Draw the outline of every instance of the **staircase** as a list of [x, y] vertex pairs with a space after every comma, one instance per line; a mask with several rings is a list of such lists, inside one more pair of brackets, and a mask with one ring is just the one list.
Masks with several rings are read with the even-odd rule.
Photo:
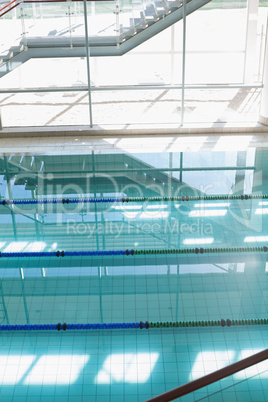
[[[114, 17], [111, 24], [107, 22], [108, 28], [100, 30], [93, 34], [89, 33], [90, 56], [120, 56], [126, 53], [183, 18], [183, 0], [158, 0], [147, 2], [136, 2], [132, 0], [127, 5], [109, 1], [101, 2], [109, 5], [109, 11], [112, 3]], [[22, 36], [15, 44], [0, 53], [0, 78], [29, 59], [34, 58], [67, 57], [86, 57], [83, 16], [79, 16], [75, 19], [75, 23], [70, 23], [70, 17], [72, 13], [68, 8], [69, 20], [65, 16], [65, 30], [58, 27], [58, 18], [51, 20], [55, 29], [51, 29], [45, 25], [47, 20], [37, 20], [35, 27], [39, 28], [43, 23], [42, 34], [33, 27], [35, 22], [29, 20], [22, 21], [23, 25], [27, 21], [29, 28], [29, 32], [25, 32], [24, 25]], [[212, 0], [187, 0], [186, 7], [186, 15], [190, 14]], [[88, 25], [97, 24], [109, 16], [104, 14], [98, 15], [93, 14], [88, 17]], [[27, 7], [33, 6], [15, 1], [14, 5], [18, 5], [17, 10], [26, 6], [21, 16], [27, 15]], [[4, 13], [6, 18], [8, 13], [0, 7], [0, 16]], [[8, 25], [7, 19], [5, 19], [6, 25]], [[11, 28], [13, 20], [10, 20]]]

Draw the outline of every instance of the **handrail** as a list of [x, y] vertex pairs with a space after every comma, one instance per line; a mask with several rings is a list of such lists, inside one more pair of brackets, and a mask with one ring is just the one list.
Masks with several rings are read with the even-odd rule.
[[[5, 5], [2, 9], [0, 9], [0, 17], [4, 16], [6, 14], [13, 9], [22, 3], [53, 3], [66, 2], [70, 0], [23, 0], [12, 0], [9, 4]], [[85, 0], [88, 1], [115, 1], [113, 0]], [[73, 2], [81, 2], [84, 0], [71, 0]], [[14, 3], [15, 3], [14, 5], [6, 10], [5, 11], [6, 8], [12, 5]], [[1, 13], [4, 9], [5, 10], [4, 12], [2, 13]]]
[[[6, 5], [2, 8], [0, 10], [0, 17], [1, 17], [19, 5], [21, 1], [16, 0], [12, 0], [11, 2]], [[5, 9], [13, 4], [14, 3], [15, 3], [14, 5], [6, 10]], [[2, 13], [1, 13], [4, 9], [5, 11]]]
[[[66, 2], [71, 0], [24, 0], [23, 1], [23, 3], [53, 3], [53, 2], [57, 3], [62, 2]], [[113, 0], [85, 0], [88, 1], [115, 1]], [[70, 1], [72, 2], [81, 2], [84, 0], [72, 0]]]
[[230, 365], [223, 368], [200, 378], [185, 384], [174, 389], [166, 392], [150, 399], [146, 402], [168, 402], [181, 397], [213, 383], [247, 368], [268, 359], [268, 349], [264, 350]]
[[0, 12], [4, 10], [4, 9], [8, 7], [12, 4], [16, 2], [18, 0], [12, 0], [11, 2], [7, 4], [2, 8], [1, 7]]

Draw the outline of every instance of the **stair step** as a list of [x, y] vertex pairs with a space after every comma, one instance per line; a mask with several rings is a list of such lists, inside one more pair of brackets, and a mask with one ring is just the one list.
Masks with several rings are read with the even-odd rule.
[[133, 27], [125, 27], [121, 29], [120, 41], [122, 42], [129, 39], [135, 35], [136, 33], [136, 32]]
[[148, 21], [153, 20], [151, 21], [156, 21], [157, 19], [157, 17], [155, 15], [145, 14], [145, 19]]
[[24, 49], [25, 48], [23, 44], [19, 44], [19, 45], [11, 47], [6, 54], [2, 54], [0, 60], [0, 77], [4, 76], [9, 70], [7, 63], [14, 57], [21, 53]]
[[179, 8], [183, 6], [183, 1], [181, 0], [176, 0], [174, 1], [168, 1], [168, 6], [170, 10], [174, 10]]
[[161, 1], [156, 1], [155, 4], [157, 10], [163, 10], [167, 15], [170, 11], [169, 7], [165, 0], [159, 0]]
[[9, 52], [6, 54], [1, 56], [2, 59], [4, 63], [8, 62], [14, 55], [13, 52]]
[[144, 12], [146, 20], [147, 18], [152, 19], [155, 21], [159, 20], [159, 18], [158, 13], [154, 4], [151, 4], [147, 5]]
[[13, 54], [13, 55], [21, 53], [24, 49], [24, 45], [22, 44], [21, 44], [17, 46], [12, 46], [10, 49], [10, 50]]
[[136, 18], [130, 18], [130, 31], [133, 31], [133, 34], [135, 34], [142, 31], [143, 29], [141, 25], [140, 24], [140, 19]]
[[138, 33], [144, 30], [143, 26], [141, 26], [138, 22], [138, 21], [135, 22], [136, 19], [134, 19], [135, 34], [136, 33]]
[[140, 32], [148, 27], [148, 23], [146, 23], [148, 22], [144, 23], [137, 19], [134, 19], [135, 27], [136, 32]]
[[159, 19], [158, 15], [145, 15], [145, 18], [148, 23], [151, 22], [153, 23], [159, 20]]
[[13, 46], [5, 53], [1, 54], [0, 58], [5, 62], [9, 61], [12, 58], [23, 51], [24, 49], [24, 45], [20, 45], [18, 46]]
[[156, 11], [155, 13], [155, 6], [152, 4], [150, 4], [146, 6], [145, 11], [145, 15], [149, 14], [151, 15], [155, 15]]
[[157, 20], [153, 19], [147, 19], [146, 17], [146, 22], [147, 26], [150, 26], [154, 24]]
[[142, 29], [144, 29], [148, 27], [148, 23], [147, 22], [143, 11], [140, 11], [139, 16], [140, 17], [134, 17], [133, 20], [135, 28]]

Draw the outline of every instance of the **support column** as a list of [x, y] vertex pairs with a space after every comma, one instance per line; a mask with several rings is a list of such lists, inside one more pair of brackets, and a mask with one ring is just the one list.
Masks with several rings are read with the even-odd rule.
[[182, 93], [181, 98], [182, 96], [181, 105], [181, 126], [183, 126], [184, 122], [184, 111], [185, 91], [185, 69], [186, 49], [186, 8], [187, 0], [183, 0], [183, 51], [182, 70]]
[[246, 37], [245, 59], [244, 76], [244, 83], [249, 84], [254, 82], [254, 76], [256, 59], [257, 37], [258, 10], [259, 4], [259, 0], [248, 0], [247, 28]]
[[[268, 126], [268, 25], [266, 28], [266, 34], [265, 55], [264, 61], [263, 78], [263, 86], [262, 90], [261, 103], [259, 121], [260, 123]], [[268, 19], [267, 22], [268, 24]]]
[[89, 59], [90, 55], [89, 48], [88, 29], [87, 16], [87, 0], [84, 0], [84, 13], [85, 33], [86, 51], [87, 71], [88, 89], [89, 105], [89, 109], [90, 125], [91, 129], [93, 127], [92, 112], [91, 90], [90, 71], [90, 64]]
[[1, 113], [1, 109], [0, 111], [0, 130], [2, 130], [2, 126]]

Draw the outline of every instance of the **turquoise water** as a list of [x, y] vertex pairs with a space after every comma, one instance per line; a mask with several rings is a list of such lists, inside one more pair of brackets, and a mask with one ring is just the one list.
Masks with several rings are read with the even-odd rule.
[[[199, 255], [148, 255], [50, 258], [0, 258], [0, 324], [99, 323], [153, 321], [188, 321], [263, 318], [267, 318], [267, 258], [265, 253], [227, 253]], [[238, 360], [266, 347], [267, 331], [265, 326], [250, 327], [129, 330], [53, 333], [2, 333], [0, 355], [0, 394], [5, 401], [58, 401], [62, 400], [131, 401], [142, 401]], [[211, 201], [78, 204], [0, 206], [0, 252], [75, 250], [159, 249], [203, 247], [248, 247], [268, 245], [267, 223], [268, 201], [259, 200], [223, 200]], [[30, 155], [2, 156], [0, 160], [0, 199], [29, 199], [101, 197], [123, 197], [239, 194], [268, 194], [268, 186], [266, 169], [267, 151], [250, 149], [242, 152], [124, 153], [108, 152], [79, 155]], [[207, 400], [212, 401], [265, 401], [267, 376], [266, 365], [264, 363], [182, 398], [183, 401]]]

